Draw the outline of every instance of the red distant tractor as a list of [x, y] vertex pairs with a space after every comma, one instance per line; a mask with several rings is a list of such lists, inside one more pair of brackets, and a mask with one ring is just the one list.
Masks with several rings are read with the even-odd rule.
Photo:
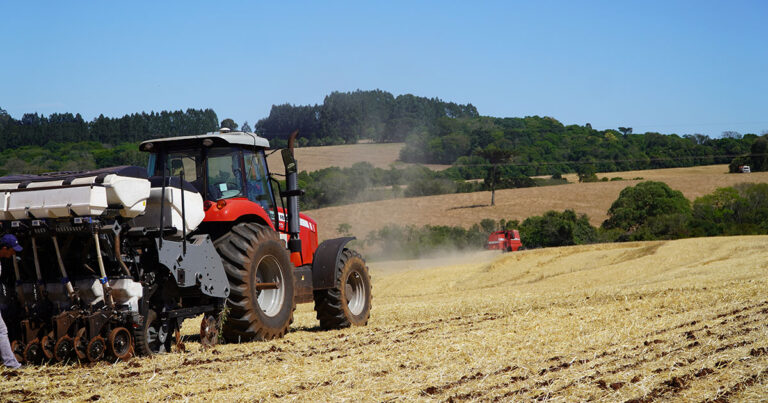
[[508, 230], [504, 231], [497, 231], [490, 234], [486, 245], [486, 249], [493, 250], [500, 250], [509, 252], [514, 251], [518, 251], [522, 246], [518, 230]]

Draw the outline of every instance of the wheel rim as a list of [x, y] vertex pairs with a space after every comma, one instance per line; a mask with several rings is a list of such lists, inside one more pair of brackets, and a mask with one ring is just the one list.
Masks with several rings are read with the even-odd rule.
[[74, 349], [74, 344], [72, 338], [68, 336], [63, 336], [56, 344], [54, 353], [56, 361], [64, 361], [68, 359], [71, 355]]
[[345, 295], [349, 311], [354, 315], [358, 315], [362, 313], [365, 307], [366, 297], [366, 293], [365, 284], [363, 279], [359, 272], [353, 271], [347, 278], [345, 286]]
[[116, 358], [124, 360], [130, 357], [131, 349], [131, 341], [130, 334], [127, 329], [120, 327], [113, 330], [110, 334], [109, 341], [110, 351]]
[[258, 304], [266, 316], [273, 317], [279, 313], [284, 303], [284, 297], [285, 293], [284, 280], [279, 262], [274, 256], [266, 255], [259, 261], [256, 275], [258, 283], [276, 283], [278, 288], [268, 289], [256, 290]]
[[100, 360], [104, 356], [105, 348], [105, 344], [104, 340], [101, 336], [97, 336], [88, 343], [87, 350], [87, 358], [92, 362]]
[[165, 323], [154, 315], [154, 319], [147, 325], [146, 341], [153, 353], [162, 353], [167, 352], [168, 342], [170, 334], [167, 323]]
[[39, 342], [34, 341], [28, 345], [25, 349], [24, 354], [25, 362], [36, 363], [42, 360], [43, 354], [41, 346]]

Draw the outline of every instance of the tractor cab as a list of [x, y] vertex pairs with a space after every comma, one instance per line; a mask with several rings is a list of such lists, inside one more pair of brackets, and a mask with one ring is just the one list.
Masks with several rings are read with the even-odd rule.
[[[224, 234], [237, 222], [248, 221], [266, 225], [279, 232], [286, 233], [286, 210], [278, 192], [276, 181], [271, 180], [265, 153], [270, 146], [267, 140], [249, 132], [231, 132], [225, 129], [218, 132], [210, 132], [202, 135], [174, 137], [146, 141], [140, 144], [140, 150], [150, 153], [148, 168], [149, 175], [158, 178], [165, 178], [166, 184], [171, 186], [181, 180], [189, 182], [204, 200], [205, 217], [199, 227], [201, 232], [210, 234], [213, 240]], [[302, 214], [301, 219], [302, 225], [300, 236], [311, 247], [317, 245], [317, 235], [315, 222]], [[313, 247], [302, 254], [305, 262], [311, 262]], [[286, 242], [290, 238], [286, 235], [281, 235]]]

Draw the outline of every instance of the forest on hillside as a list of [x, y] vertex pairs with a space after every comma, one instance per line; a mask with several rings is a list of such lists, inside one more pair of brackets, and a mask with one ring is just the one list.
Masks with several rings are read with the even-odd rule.
[[742, 135], [735, 133], [718, 139], [699, 134], [680, 135], [674, 134], [666, 135], [654, 132], [635, 134], [631, 128], [622, 127], [617, 130], [595, 130], [589, 125], [565, 125], [551, 117], [530, 116], [522, 118], [505, 118], [481, 117], [462, 119], [439, 119], [432, 129], [408, 136], [400, 158], [407, 162], [453, 164], [463, 168], [465, 178], [484, 177], [488, 164], [501, 164], [502, 176], [525, 175], [549, 175], [568, 172], [589, 173], [663, 168], [730, 163], [733, 158], [750, 152], [750, 147], [760, 137], [753, 134]]
[[[768, 169], [768, 141], [764, 135], [730, 133], [718, 139], [699, 134], [634, 133], [631, 127], [595, 131], [590, 125], [566, 125], [550, 117], [501, 118], [482, 116], [472, 104], [461, 104], [407, 94], [395, 96], [383, 90], [359, 91], [333, 92], [319, 105], [273, 105], [269, 116], [254, 123], [254, 131], [269, 139], [273, 148], [284, 147], [289, 132], [300, 130], [299, 146], [308, 146], [355, 143], [361, 140], [376, 142], [406, 142], [400, 158], [405, 162], [452, 164], [452, 169], [444, 174], [452, 180], [483, 179], [493, 187], [498, 183], [505, 187], [517, 185], [515, 181], [504, 184], [505, 179], [576, 172], [585, 180], [596, 179], [593, 173], [616, 171], [731, 163], [733, 172], [743, 164], [751, 164], [754, 171]], [[137, 142], [154, 138], [204, 133], [225, 126], [236, 129], [240, 126], [230, 118], [221, 120], [212, 109], [136, 113], [117, 118], [101, 116], [86, 122], [80, 114], [56, 113], [47, 116], [28, 112], [17, 120], [0, 107], [0, 174], [90, 169], [119, 164], [144, 164], [146, 157], [137, 151]], [[250, 130], [248, 123], [243, 121], [241, 129]]]
[[407, 136], [427, 130], [432, 130], [439, 118], [458, 119], [479, 117], [477, 109], [471, 104], [462, 105], [433, 98], [420, 97], [409, 94], [396, 96], [383, 90], [359, 91], [345, 93], [334, 92], [326, 96], [322, 104], [298, 106], [286, 104], [272, 106], [269, 116], [258, 121], [255, 126], [256, 132], [280, 145], [292, 131], [297, 129], [301, 132], [300, 144], [313, 146], [318, 145], [352, 144], [363, 138], [376, 142], [403, 142]]
[[215, 130], [219, 127], [218, 117], [212, 109], [198, 110], [150, 112], [136, 113], [113, 119], [102, 115], [89, 122], [85, 121], [80, 114], [56, 113], [46, 116], [35, 113], [26, 113], [19, 119], [15, 119], [0, 107], [0, 174], [29, 173], [38, 173], [54, 171], [78, 171], [118, 165], [145, 165], [147, 155], [138, 151], [138, 142], [153, 138], [202, 133]]
[[218, 117], [212, 109], [177, 111], [146, 112], [136, 113], [117, 118], [112, 118], [101, 115], [89, 122], [85, 121], [80, 114], [64, 113], [56, 113], [46, 116], [35, 113], [26, 113], [17, 121], [0, 107], [0, 149], [14, 148], [26, 146], [44, 146], [49, 143], [94, 142], [111, 145], [129, 142], [133, 143], [154, 138], [203, 133], [217, 129], [219, 125]]

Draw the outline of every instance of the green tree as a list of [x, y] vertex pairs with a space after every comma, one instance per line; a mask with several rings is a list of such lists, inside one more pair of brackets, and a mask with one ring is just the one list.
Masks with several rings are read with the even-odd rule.
[[596, 173], [596, 167], [592, 164], [581, 164], [577, 166], [577, 170], [578, 178], [579, 182], [597, 182], [598, 180]]
[[591, 243], [597, 241], [597, 229], [590, 224], [587, 215], [578, 215], [572, 210], [566, 210], [561, 213], [556, 211], [548, 211], [542, 216], [535, 216], [527, 218], [520, 226], [520, 234], [524, 245], [529, 248], [544, 247], [562, 246]]
[[475, 154], [487, 160], [491, 165], [491, 169], [488, 176], [486, 178], [486, 183], [491, 190], [492, 195], [491, 202], [491, 206], [495, 206], [495, 193], [496, 185], [500, 178], [499, 175], [499, 165], [508, 162], [512, 155], [512, 151], [505, 147], [501, 147], [495, 144], [491, 144], [486, 147], [476, 150]]
[[663, 216], [680, 214], [690, 216], [691, 212], [691, 205], [681, 192], [670, 188], [663, 182], [647, 181], [622, 190], [617, 200], [613, 202], [608, 212], [609, 218], [603, 222], [602, 227], [606, 229], [621, 229], [628, 233], [634, 232], [654, 218]]
[[728, 227], [736, 221], [736, 215], [740, 205], [746, 201], [739, 194], [735, 188], [728, 187], [726, 188], [719, 188], [712, 193], [698, 198], [694, 201], [692, 210], [694, 233], [700, 236], [715, 236], [725, 234]]
[[633, 129], [630, 127], [618, 127], [618, 129], [622, 134], [625, 137], [631, 134], [632, 134]]
[[761, 136], [754, 141], [751, 146], [751, 156], [750, 154], [751, 165], [750, 167], [752, 171], [758, 172], [763, 171], [768, 171], [768, 140], [765, 136]]
[[495, 231], [499, 229], [499, 227], [496, 221], [495, 220], [486, 218], [487, 219], [482, 219], [480, 223], [479, 224], [483, 231], [487, 233], [490, 233]]
[[715, 192], [698, 198], [694, 201], [691, 226], [693, 236], [746, 235], [768, 234], [768, 184], [764, 183], [756, 184], [743, 183], [734, 187], [718, 188]]
[[234, 120], [230, 118], [229, 118], [222, 120], [220, 126], [223, 128], [228, 128], [231, 130], [237, 130], [238, 126], [238, 124], [234, 122]]

